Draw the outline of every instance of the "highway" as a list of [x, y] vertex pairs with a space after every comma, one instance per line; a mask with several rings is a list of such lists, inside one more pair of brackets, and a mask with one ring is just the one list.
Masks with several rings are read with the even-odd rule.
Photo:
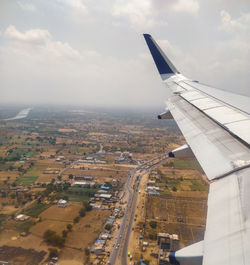
[[[113, 250], [110, 258], [108, 264], [114, 265], [116, 264], [119, 252], [122, 245], [121, 243], [124, 241], [124, 243], [122, 251], [122, 255], [121, 259], [122, 265], [127, 265], [127, 256], [129, 239], [136, 210], [137, 200], [139, 194], [139, 190], [138, 188], [140, 184], [141, 178], [159, 164], [169, 159], [168, 152], [164, 154], [156, 157], [142, 164], [129, 172], [127, 180], [125, 184], [125, 189], [127, 190], [128, 194], [127, 206], [124, 215], [117, 240], [115, 246], [114, 250]], [[138, 183], [135, 183], [135, 173], [140, 170], [146, 170], [141, 173], [138, 179]], [[138, 186], [134, 190], [133, 191], [134, 184]], [[133, 181], [133, 182], [130, 188], [130, 182]]]
[[[127, 221], [132, 198], [133, 193], [131, 188], [129, 186], [131, 180], [133, 175], [134, 175], [137, 170], [138, 169], [134, 169], [132, 170], [131, 170], [128, 176], [127, 180], [125, 184], [125, 187], [128, 193], [128, 198], [126, 210], [124, 214], [123, 221], [120, 227], [120, 231], [115, 245], [115, 249], [113, 251], [108, 264], [115, 265], [117, 257], [119, 253], [122, 240], [124, 237], [125, 228]], [[117, 247], [118, 245], [119, 247]]]

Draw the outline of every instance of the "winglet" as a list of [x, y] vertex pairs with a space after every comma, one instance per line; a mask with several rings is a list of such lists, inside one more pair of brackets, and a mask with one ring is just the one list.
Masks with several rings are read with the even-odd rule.
[[169, 76], [170, 75], [178, 74], [179, 73], [178, 71], [158, 45], [152, 37], [148, 34], [143, 34], [144, 37], [150, 51], [155, 63], [158, 70], [163, 80], [167, 79]]

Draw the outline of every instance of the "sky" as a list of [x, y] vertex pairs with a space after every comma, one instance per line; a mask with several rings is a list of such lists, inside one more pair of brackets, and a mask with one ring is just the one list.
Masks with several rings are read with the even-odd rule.
[[215, 87], [237, 92], [242, 94], [249, 95], [250, 67], [250, 4], [249, 0], [124, 0], [1, 0], [0, 5], [0, 103], [49, 104], [66, 104], [88, 106], [99, 106], [153, 108], [163, 109], [169, 92], [162, 83], [142, 35], [149, 32], [156, 40], [179, 71], [187, 77]]

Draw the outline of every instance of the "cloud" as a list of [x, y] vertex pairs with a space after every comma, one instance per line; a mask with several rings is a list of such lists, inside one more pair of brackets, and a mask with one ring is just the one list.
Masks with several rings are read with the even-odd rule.
[[220, 12], [221, 20], [221, 24], [219, 27], [219, 29], [224, 31], [228, 33], [238, 33], [245, 32], [250, 30], [250, 13], [244, 13], [243, 15], [242, 13], [240, 17], [236, 19], [232, 19], [230, 14], [227, 11], [223, 10]]
[[32, 29], [28, 30], [23, 33], [17, 30], [15, 26], [11, 25], [5, 30], [4, 35], [4, 37], [10, 40], [18, 41], [37, 44], [43, 44], [50, 39], [51, 39], [51, 35], [47, 30], [37, 29]]
[[131, 23], [132, 27], [141, 29], [142, 28], [146, 28], [144, 29], [155, 27], [153, 26], [159, 25], [166, 26], [167, 22], [163, 20], [160, 20], [157, 16], [158, 11], [155, 7], [152, 2], [152, 0], [116, 0], [113, 7], [112, 14], [114, 16], [119, 17], [123, 17], [128, 18], [129, 22]]
[[132, 27], [140, 30], [145, 29], [152, 28], [156, 26], [167, 26], [169, 23], [165, 20], [167, 12], [179, 12], [193, 14], [197, 14], [199, 10], [199, 2], [196, 0], [178, 0], [177, 2], [172, 0], [167, 1], [157, 0], [159, 1], [147, 0], [115, 0], [112, 10], [112, 15], [116, 17], [122, 17], [128, 19]]
[[75, 12], [80, 13], [84, 15], [88, 14], [88, 10], [86, 6], [83, 4], [82, 0], [55, 0], [59, 3], [66, 6], [68, 8], [70, 8], [74, 10]]
[[192, 14], [196, 15], [198, 13], [200, 6], [199, 7], [199, 2], [196, 0], [178, 0], [172, 7], [173, 10], [177, 12], [183, 12]]
[[36, 9], [36, 8], [33, 4], [29, 3], [25, 2], [27, 3], [23, 2], [17, 1], [17, 3], [21, 9], [22, 9], [26, 11], [35, 11]]
[[60, 57], [65, 58], [74, 58], [78, 56], [79, 52], [71, 47], [68, 43], [64, 42], [56, 41], [53, 40], [52, 36], [48, 30], [41, 29], [37, 28], [38, 29], [32, 29], [22, 32], [17, 29], [14, 25], [10, 25], [4, 32], [4, 37], [8, 42], [8, 47], [14, 51], [15, 53], [24, 54], [35, 57], [42, 57], [46, 54], [50, 56]]
[[[124, 58], [117, 58], [114, 56], [101, 54], [93, 49], [76, 50], [67, 43], [56, 40], [48, 30], [38, 29], [30, 29], [25, 31], [17, 29], [13, 24], [4, 31], [3, 41], [0, 42], [1, 65], [0, 82], [2, 84], [1, 97], [1, 101], [44, 103], [69, 103], [87, 105], [112, 106], [143, 106], [150, 98], [151, 106], [158, 105], [159, 93], [152, 93], [151, 87], [155, 87], [155, 82], [161, 83], [158, 74], [152, 75], [155, 71], [151, 58], [145, 57], [138, 54], [132, 57], [132, 59]], [[164, 105], [163, 99], [159, 100]]]

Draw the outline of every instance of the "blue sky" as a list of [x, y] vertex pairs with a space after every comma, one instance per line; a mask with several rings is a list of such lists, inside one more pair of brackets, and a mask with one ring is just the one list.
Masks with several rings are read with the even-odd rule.
[[45, 103], [89, 105], [93, 106], [154, 107], [161, 109], [165, 106], [165, 101], [169, 94], [166, 88], [162, 84], [146, 46], [142, 37], [142, 33], [151, 33], [161, 46], [177, 68], [186, 76], [217, 87], [234, 91], [249, 95], [250, 63], [250, 4], [245, 0], [234, 1], [230, 0], [212, 0], [208, 1], [194, 0], [85, 0], [2, 0], [0, 6], [0, 89], [1, 103]]

